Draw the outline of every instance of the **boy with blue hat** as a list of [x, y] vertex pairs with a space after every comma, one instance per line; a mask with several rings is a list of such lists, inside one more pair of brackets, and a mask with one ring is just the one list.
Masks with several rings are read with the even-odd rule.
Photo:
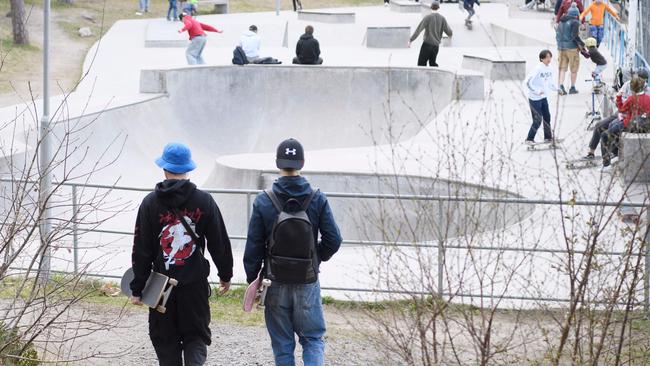
[[178, 283], [167, 302], [165, 314], [149, 308], [149, 334], [161, 366], [203, 365], [207, 357], [207, 347], [211, 342], [209, 297], [211, 290], [207, 279], [210, 271], [210, 264], [204, 255], [206, 247], [217, 268], [220, 281], [220, 294], [228, 291], [233, 273], [233, 259], [230, 241], [219, 209], [211, 195], [198, 189], [188, 178], [187, 173], [195, 169], [196, 165], [192, 159], [190, 149], [182, 143], [169, 143], [164, 148], [162, 156], [156, 160], [156, 164], [163, 169], [165, 180], [157, 184], [154, 191], [146, 196], [139, 207], [135, 227], [132, 260], [134, 279], [130, 285], [133, 295], [131, 303], [141, 305], [140, 298], [147, 279], [152, 270], [176, 279]]

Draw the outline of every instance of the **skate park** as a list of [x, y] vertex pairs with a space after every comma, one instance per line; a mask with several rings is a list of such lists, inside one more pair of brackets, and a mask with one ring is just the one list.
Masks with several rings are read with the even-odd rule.
[[[52, 105], [63, 104], [53, 120], [93, 124], [83, 145], [89, 149], [80, 165], [105, 158], [107, 150], [116, 160], [85, 183], [147, 189], [161, 179], [161, 173], [153, 162], [166, 142], [176, 140], [189, 144], [199, 167], [190, 177], [199, 187], [230, 190], [261, 190], [274, 180], [274, 147], [289, 134], [302, 142], [308, 153], [304, 174], [325, 192], [352, 194], [403, 194], [551, 200], [570, 199], [572, 190], [579, 201], [597, 201], [622, 195], [626, 186], [597, 170], [567, 170], [561, 162], [583, 155], [590, 133], [585, 131], [584, 114], [590, 103], [590, 64], [583, 62], [578, 78], [579, 95], [550, 99], [555, 134], [563, 139], [561, 150], [529, 152], [522, 143], [530, 123], [530, 113], [521, 80], [536, 64], [540, 49], [555, 49], [555, 37], [547, 16], [512, 18], [506, 5], [488, 2], [480, 8], [472, 31], [463, 26], [464, 13], [454, 4], [443, 4], [441, 11], [455, 32], [441, 47], [438, 69], [414, 67], [422, 37], [407, 49], [408, 37], [427, 10], [425, 4], [396, 3], [388, 7], [313, 9], [311, 14], [294, 12], [202, 15], [200, 20], [225, 30], [223, 34], [210, 34], [204, 55], [206, 66], [187, 67], [184, 57], [185, 38], [177, 33], [178, 24], [161, 19], [118, 21], [88, 53], [84, 68], [88, 73], [70, 96], [53, 98]], [[506, 247], [506, 261], [536, 268], [552, 268], [557, 254], [544, 251], [562, 246], [561, 208], [545, 205], [473, 203], [466, 207], [447, 202], [444, 215], [451, 242], [446, 260], [460, 268], [469, 250], [461, 248], [465, 237], [472, 235], [472, 246]], [[432, 227], [401, 237], [397, 229], [384, 232], [370, 230], [360, 218], [367, 210], [378, 214], [381, 205], [371, 199], [331, 197], [332, 206], [340, 217], [345, 243], [337, 259], [323, 265], [322, 287], [340, 299], [380, 296], [360, 289], [382, 289], [369, 272], [377, 259], [373, 243], [381, 240], [434, 245], [439, 235]], [[79, 243], [109, 243], [96, 250], [82, 250], [79, 260], [102, 263], [101, 274], [118, 277], [130, 264], [130, 236], [93, 231], [82, 234]], [[214, 194], [224, 214], [235, 253], [235, 282], [244, 283], [243, 271], [239, 269], [246, 230], [247, 206], [254, 195]], [[508, 298], [564, 299], [567, 293], [561, 277], [547, 278], [541, 270], [524, 281], [493, 289]], [[251, 23], [259, 26], [263, 53], [283, 61], [283, 65], [231, 66], [232, 50], [240, 35]], [[295, 43], [306, 24], [314, 24], [326, 64], [317, 67], [290, 65]], [[475, 302], [478, 274], [448, 271], [446, 279], [462, 301]], [[112, 217], [99, 231], [131, 232], [136, 209]], [[404, 216], [388, 213], [391, 228], [420, 219], [423, 207], [415, 203]], [[21, 105], [0, 109], [2, 121], [20, 120], [34, 107]], [[16, 139], [15, 156], [34, 148], [29, 138], [17, 137], [5, 129], [3, 139]], [[114, 189], [110, 196], [137, 204], [145, 193]], [[368, 46], [371, 37], [398, 37], [392, 48]], [[494, 260], [489, 251], [478, 250], [476, 259], [488, 271]], [[53, 260], [53, 267], [64, 271], [72, 268], [68, 254]], [[469, 224], [461, 218], [469, 211], [478, 211], [479, 224]], [[426, 256], [435, 273], [437, 252], [434, 246]], [[615, 242], [604, 251], [618, 252], [622, 248]], [[628, 197], [630, 202], [643, 201], [643, 196]], [[377, 29], [388, 29], [387, 33], [370, 34]], [[437, 214], [440, 204], [427, 207]], [[587, 214], [592, 207], [579, 207]], [[531, 240], [520, 240], [523, 232]]]

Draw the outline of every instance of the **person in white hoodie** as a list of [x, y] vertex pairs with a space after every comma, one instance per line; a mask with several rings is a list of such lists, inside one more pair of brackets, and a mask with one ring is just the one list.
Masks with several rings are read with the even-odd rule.
[[257, 25], [251, 25], [248, 30], [243, 33], [240, 39], [239, 45], [243, 50], [250, 64], [251, 63], [258, 63], [262, 59], [259, 54], [259, 52], [261, 45], [261, 37], [257, 34], [258, 30]]
[[525, 142], [528, 144], [534, 144], [535, 135], [543, 121], [544, 142], [553, 142], [553, 137], [550, 123], [551, 118], [547, 98], [549, 91], [559, 91], [555, 81], [555, 71], [549, 66], [552, 59], [552, 54], [550, 50], [542, 50], [539, 55], [540, 64], [528, 75], [524, 81], [524, 87], [527, 91], [533, 122]]

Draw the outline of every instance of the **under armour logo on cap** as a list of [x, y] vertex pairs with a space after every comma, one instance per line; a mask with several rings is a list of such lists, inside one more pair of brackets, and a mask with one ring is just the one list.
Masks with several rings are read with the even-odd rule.
[[302, 145], [298, 141], [294, 139], [287, 139], [280, 144], [277, 149], [276, 154], [276, 164], [278, 168], [283, 169], [302, 169], [304, 162], [304, 153]]

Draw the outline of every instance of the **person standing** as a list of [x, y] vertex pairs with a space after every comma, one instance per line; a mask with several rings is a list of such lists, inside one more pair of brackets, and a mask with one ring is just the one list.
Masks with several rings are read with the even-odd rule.
[[[167, 15], [167, 20], [169, 21], [174, 20], [174, 21], [178, 20], [177, 5], [177, 0], [169, 0], [169, 5]], [[171, 16], [173, 11], [173, 19]]]
[[543, 122], [544, 142], [553, 142], [553, 137], [551, 126], [551, 118], [549, 109], [547, 96], [549, 95], [549, 91], [557, 91], [557, 86], [554, 81], [555, 79], [555, 74], [553, 70], [550, 66], [552, 59], [552, 54], [550, 50], [542, 50], [539, 55], [540, 64], [527, 76], [524, 82], [528, 94], [529, 104], [533, 121], [525, 142], [530, 145], [534, 144], [535, 135], [540, 126]]
[[305, 28], [305, 33], [301, 35], [296, 45], [296, 57], [293, 58], [293, 64], [322, 64], [323, 60], [320, 56], [320, 48], [318, 40], [313, 37], [314, 27], [308, 24]]
[[580, 13], [580, 17], [583, 21], [588, 14], [592, 14], [589, 23], [589, 29], [591, 37], [595, 38], [597, 42], [597, 47], [599, 47], [604, 36], [604, 23], [605, 11], [609, 12], [612, 16], [618, 20], [620, 20], [615, 10], [602, 0], [596, 0]]
[[139, 0], [139, 11], [138, 11], [134, 14], [138, 15], [142, 15], [144, 13], [149, 12], [149, 0]]
[[186, 57], [189, 65], [201, 64], [205, 64], [202, 54], [207, 41], [207, 39], [205, 31], [209, 31], [219, 33], [223, 32], [209, 25], [199, 22], [184, 12], [178, 18], [184, 23], [184, 27], [177, 32], [181, 33], [187, 30], [189, 37], [190, 43], [186, 50]]
[[559, 25], [556, 31], [556, 39], [559, 52], [559, 95], [567, 95], [566, 90], [563, 85], [566, 73], [570, 69], [570, 76], [571, 86], [568, 94], [577, 94], [578, 90], [575, 87], [578, 72], [580, 64], [579, 50], [585, 47], [579, 36], [579, 30], [580, 24], [578, 20], [579, 13], [578, 9], [574, 3], [569, 9], [566, 15], [562, 17]]
[[211, 291], [208, 279], [210, 264], [204, 255], [206, 248], [217, 268], [220, 284], [220, 295], [228, 291], [233, 273], [233, 261], [231, 244], [220, 211], [211, 195], [198, 189], [188, 178], [188, 173], [196, 168], [189, 147], [180, 143], [170, 143], [165, 146], [161, 157], [155, 162], [163, 171], [165, 180], [157, 184], [154, 191], [144, 198], [138, 210], [135, 226], [132, 254], [132, 268], [135, 276], [129, 286], [132, 292], [131, 303], [142, 306], [141, 297], [145, 284], [152, 270], [178, 280], [178, 285], [171, 292], [166, 305], [166, 312], [162, 313], [149, 308], [149, 335], [161, 366], [203, 365], [207, 357], [207, 345], [211, 344], [209, 295]]
[[440, 1], [433, 0], [431, 4], [432, 13], [424, 17], [411, 37], [408, 43], [408, 47], [410, 47], [412, 42], [416, 39], [423, 30], [424, 32], [424, 39], [420, 51], [418, 59], [418, 66], [427, 66], [427, 61], [430, 67], [437, 67], [437, 57], [439, 50], [439, 46], [441, 42], [443, 32], [450, 37], [452, 36], [452, 30], [449, 26], [445, 17], [438, 13], [440, 6]]
[[[339, 230], [325, 195], [318, 190], [314, 190], [306, 179], [299, 174], [305, 163], [303, 146], [296, 139], [288, 139], [279, 144], [276, 154], [276, 165], [280, 171], [280, 175], [271, 188], [259, 194], [254, 201], [247, 237], [243, 261], [248, 284], [254, 281], [261, 270], [272, 282], [267, 291], [265, 302], [265, 320], [277, 366], [295, 366], [294, 352], [296, 334], [302, 347], [302, 358], [305, 366], [324, 366], [324, 337], [326, 329], [323, 313], [319, 279], [319, 267], [321, 262], [328, 261], [338, 250], [342, 241]], [[303, 217], [290, 222], [286, 217]], [[318, 242], [318, 232], [322, 238]]]

